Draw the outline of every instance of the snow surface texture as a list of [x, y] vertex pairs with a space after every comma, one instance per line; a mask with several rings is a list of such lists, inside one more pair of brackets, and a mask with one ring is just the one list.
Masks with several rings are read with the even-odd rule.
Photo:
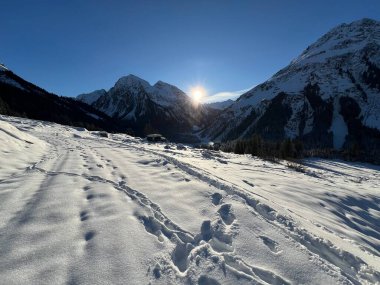
[[2, 284], [334, 284], [375, 284], [380, 282], [380, 201], [378, 194], [380, 183], [380, 169], [371, 165], [322, 160], [307, 160], [304, 173], [296, 172], [284, 163], [276, 164], [245, 156], [193, 149], [182, 145], [168, 144], [149, 144], [140, 139], [121, 134], [109, 134], [108, 138], [101, 137], [99, 133], [51, 123], [0, 116], [0, 276]]
[[[333, 120], [331, 126], [334, 137], [334, 146], [339, 149], [345, 140], [347, 129], [346, 124], [338, 112], [337, 103], [341, 97], [346, 96], [353, 98], [360, 105], [363, 125], [374, 128], [380, 129], [380, 102], [379, 89], [370, 87], [363, 79], [363, 74], [368, 70], [368, 61], [380, 67], [380, 22], [368, 19], [364, 19], [348, 24], [343, 24], [333, 29], [307, 48], [302, 54], [268, 80], [239, 97], [234, 104], [227, 108], [202, 135], [216, 141], [225, 139], [229, 132], [243, 123], [253, 110], [262, 115], [264, 114], [269, 102], [281, 92], [292, 96], [291, 102], [292, 116], [285, 128], [286, 137], [294, 138], [299, 135], [300, 115], [303, 109], [304, 104], [309, 104], [303, 95], [305, 86], [312, 84], [317, 84], [321, 90], [319, 95], [324, 102], [331, 98], [335, 99]], [[260, 117], [246, 125], [240, 136], [241, 137], [252, 128]], [[313, 124], [314, 118], [313, 113], [307, 115]], [[305, 130], [303, 134], [310, 132], [311, 128]]]

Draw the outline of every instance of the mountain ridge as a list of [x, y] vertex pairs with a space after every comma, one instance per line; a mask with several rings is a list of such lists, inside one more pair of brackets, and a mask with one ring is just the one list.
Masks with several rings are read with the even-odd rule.
[[[271, 78], [240, 96], [235, 103], [221, 113], [209, 127], [202, 131], [202, 135], [210, 140], [221, 141], [231, 140], [239, 138], [247, 138], [256, 133], [270, 140], [278, 140], [286, 138], [301, 138], [308, 147], [347, 148], [353, 144], [358, 143], [367, 149], [379, 145], [380, 115], [380, 72], [380, 22], [373, 20], [363, 19], [351, 23], [337, 26], [321, 37], [310, 46], [287, 66], [274, 74]], [[345, 111], [348, 104], [358, 111], [353, 115]]]
[[194, 130], [200, 129], [205, 127], [212, 117], [216, 115], [219, 111], [200, 104], [196, 104], [187, 94], [175, 86], [160, 80], [153, 85], [143, 79], [131, 74], [120, 78], [116, 82], [114, 86], [107, 91], [96, 91], [91, 93], [78, 95], [77, 99], [87, 103], [117, 120], [123, 125], [127, 125], [133, 129], [136, 134], [143, 135], [152, 132], [160, 132], [174, 140], [182, 140], [194, 142], [198, 140], [197, 136], [192, 134]]
[[0, 113], [4, 115], [16, 116], [59, 123], [62, 124], [88, 128], [94, 130], [120, 131], [111, 118], [88, 105], [78, 101], [73, 98], [61, 97], [47, 91], [42, 88], [31, 83], [20, 77], [7, 68], [3, 65], [0, 65]]

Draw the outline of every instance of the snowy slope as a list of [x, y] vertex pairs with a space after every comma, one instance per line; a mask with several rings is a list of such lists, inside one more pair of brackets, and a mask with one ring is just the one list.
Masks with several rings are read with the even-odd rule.
[[219, 102], [207, 103], [206, 104], [208, 107], [221, 110], [226, 109], [226, 108], [231, 106], [234, 102], [235, 101], [230, 99], [228, 100], [223, 101]]
[[[3, 116], [0, 119], [0, 138], [8, 148], [0, 151], [0, 161], [10, 163], [7, 168], [0, 168], [0, 274], [3, 284], [375, 284], [380, 282], [380, 213], [378, 193], [380, 174], [380, 168], [364, 164], [351, 164], [338, 161], [308, 160], [305, 173], [298, 173], [282, 164], [274, 164], [249, 157], [180, 147], [174, 144], [148, 144], [141, 140], [122, 134], [110, 134], [108, 139], [99, 137], [96, 132], [54, 124]], [[22, 148], [30, 146], [27, 152]]]
[[[368, 137], [368, 128], [380, 129], [380, 22], [368, 19], [365, 19], [348, 24], [343, 24], [333, 29], [310, 46], [298, 57], [268, 80], [244, 94], [218, 117], [210, 127], [204, 131], [203, 135], [214, 140], [223, 140], [234, 139], [238, 137], [247, 137], [256, 132], [269, 139], [301, 137], [307, 143], [311, 144], [316, 141], [320, 141], [322, 146], [340, 148], [350, 143], [349, 139], [356, 140], [360, 137]], [[349, 116], [343, 117], [344, 109], [350, 103], [352, 109], [358, 110], [356, 117]], [[360, 128], [360, 134], [355, 131], [353, 125]]]
[[101, 90], [97, 90], [90, 93], [82, 94], [77, 96], [77, 99], [85, 103], [90, 105], [93, 103], [106, 93], [107, 92], [103, 89], [99, 89]]
[[198, 129], [206, 126], [206, 124], [216, 111], [203, 106], [195, 104], [183, 91], [174, 86], [164, 82], [159, 81], [152, 86], [146, 81], [134, 75], [129, 75], [119, 79], [111, 89], [107, 93], [103, 90], [87, 94], [78, 95], [77, 99], [87, 103], [112, 117], [117, 119], [132, 129], [138, 134], [142, 134], [149, 132], [159, 131], [170, 137], [174, 136], [178, 133], [190, 133], [194, 127]]

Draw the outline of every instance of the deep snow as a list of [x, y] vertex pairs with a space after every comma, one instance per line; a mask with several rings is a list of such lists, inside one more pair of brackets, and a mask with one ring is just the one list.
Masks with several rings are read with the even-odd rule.
[[0, 116], [0, 284], [303, 284], [375, 284], [380, 282], [380, 168], [374, 165], [315, 159], [305, 160], [305, 173], [298, 172], [286, 166], [285, 162], [277, 164], [246, 156], [180, 147], [174, 144], [150, 144], [123, 134], [110, 134], [109, 138], [100, 138], [96, 132], [51, 123]]

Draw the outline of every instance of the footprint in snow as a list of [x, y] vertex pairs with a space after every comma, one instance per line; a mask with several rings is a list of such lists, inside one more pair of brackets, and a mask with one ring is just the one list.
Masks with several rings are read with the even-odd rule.
[[95, 232], [94, 231], [90, 231], [86, 233], [84, 237], [86, 241], [88, 241], [92, 239], [95, 235]]
[[86, 211], [82, 211], [80, 214], [80, 220], [82, 221], [86, 221], [89, 217], [88, 212]]
[[212, 202], [215, 206], [220, 204], [221, 201], [223, 197], [220, 193], [215, 193], [211, 195]]
[[92, 198], [96, 197], [92, 194], [89, 195], [85, 198], [88, 200], [94, 199]]
[[232, 205], [230, 204], [223, 204], [218, 211], [218, 212], [220, 216], [224, 222], [225, 224], [230, 225], [234, 222], [235, 218], [236, 218], [232, 211]]
[[277, 253], [279, 252], [278, 245], [278, 243], [268, 237], [264, 236], [260, 236], [260, 238], [263, 242], [272, 252]]
[[220, 283], [214, 279], [210, 277], [203, 275], [199, 277], [198, 281], [198, 285], [220, 285]]

